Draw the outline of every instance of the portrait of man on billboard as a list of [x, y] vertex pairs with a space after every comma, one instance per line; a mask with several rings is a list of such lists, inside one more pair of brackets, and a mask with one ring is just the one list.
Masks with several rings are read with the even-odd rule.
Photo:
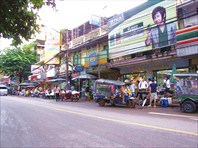
[[154, 9], [152, 12], [152, 18], [156, 26], [152, 28], [150, 27], [152, 26], [148, 25], [146, 30], [147, 34], [146, 40], [145, 41], [145, 45], [148, 46], [152, 44], [152, 48], [154, 49], [156, 48], [163, 47], [171, 45], [174, 45], [176, 42], [176, 29], [177, 31], [176, 25], [174, 22], [168, 23], [166, 23], [166, 9], [163, 7], [159, 6], [155, 8]]

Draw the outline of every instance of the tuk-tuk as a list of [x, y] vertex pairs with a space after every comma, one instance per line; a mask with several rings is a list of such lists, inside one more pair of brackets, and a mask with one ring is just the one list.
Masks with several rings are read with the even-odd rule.
[[113, 105], [113, 106], [118, 105], [124, 105], [133, 109], [134, 105], [133, 101], [131, 97], [125, 97], [124, 100], [125, 103], [123, 103], [123, 94], [120, 90], [120, 93], [115, 90], [120, 89], [121, 91], [121, 87], [124, 87], [125, 83], [120, 81], [111, 80], [103, 79], [99, 79], [95, 81], [95, 88], [94, 99], [99, 105], [100, 106], [105, 106], [106, 103]]
[[180, 105], [180, 109], [184, 112], [190, 113], [195, 112], [198, 107], [198, 74], [186, 73], [178, 73], [173, 75], [176, 80], [175, 85], [175, 96], [177, 100], [178, 98]]

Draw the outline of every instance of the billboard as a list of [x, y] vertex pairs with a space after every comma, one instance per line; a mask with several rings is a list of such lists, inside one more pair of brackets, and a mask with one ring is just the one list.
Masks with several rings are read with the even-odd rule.
[[58, 31], [51, 30], [47, 32], [47, 35], [45, 45], [45, 51], [44, 62], [47, 64], [58, 64], [60, 63], [60, 59], [58, 58], [53, 58], [54, 56], [60, 52], [60, 33], [56, 32]]
[[31, 65], [31, 73], [34, 74], [38, 74], [44, 72], [44, 70], [43, 66], [39, 65]]
[[174, 0], [164, 1], [149, 1], [133, 9], [127, 11], [119, 15], [114, 16], [108, 20], [109, 36], [108, 35], [109, 41], [109, 55], [111, 59], [136, 53], [141, 52], [157, 49], [171, 45], [175, 45], [176, 41], [175, 35], [177, 28], [176, 19], [177, 21], [176, 12], [176, 6]]
[[100, 16], [95, 15], [91, 15], [91, 18], [89, 23], [93, 25], [100, 26], [101, 24], [100, 20]]

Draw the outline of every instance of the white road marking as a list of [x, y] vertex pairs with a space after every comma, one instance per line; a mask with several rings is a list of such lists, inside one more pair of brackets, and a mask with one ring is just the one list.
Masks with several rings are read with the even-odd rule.
[[157, 115], [170, 116], [181, 117], [188, 118], [192, 118], [197, 120], [198, 118], [198, 117], [192, 116], [183, 115], [173, 114], [162, 113], [156, 112], [149, 112], [147, 113]]

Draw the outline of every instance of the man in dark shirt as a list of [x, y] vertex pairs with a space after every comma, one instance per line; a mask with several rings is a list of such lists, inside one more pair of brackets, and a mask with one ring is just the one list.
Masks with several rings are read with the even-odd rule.
[[147, 107], [151, 107], [152, 106], [152, 102], [154, 99], [154, 108], [156, 108], [156, 101], [158, 97], [157, 94], [157, 85], [154, 81], [154, 79], [152, 79], [152, 83], [149, 85], [150, 97], [150, 105]]

